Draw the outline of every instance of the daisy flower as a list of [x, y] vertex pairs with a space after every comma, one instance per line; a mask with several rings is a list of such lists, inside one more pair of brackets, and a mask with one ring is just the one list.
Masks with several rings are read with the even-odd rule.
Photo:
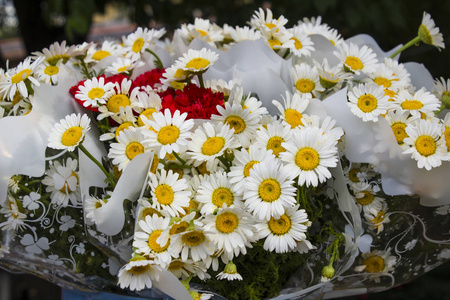
[[281, 114], [281, 118], [284, 124], [289, 125], [292, 129], [298, 126], [302, 126], [303, 124], [301, 120], [303, 117], [303, 113], [306, 109], [312, 96], [309, 94], [304, 94], [296, 93], [292, 96], [286, 91], [286, 97], [283, 97], [284, 105], [282, 105], [279, 101], [275, 100], [272, 101], [273, 105], [278, 108]]
[[436, 121], [432, 120], [422, 120], [422, 119], [417, 122], [410, 124], [406, 127], [406, 132], [408, 136], [404, 139], [404, 143], [411, 147], [403, 152], [403, 154], [411, 154], [411, 157], [417, 161], [418, 168], [425, 168], [426, 170], [430, 170], [441, 165], [443, 160], [444, 161], [450, 160], [447, 154], [447, 149], [445, 140], [442, 136], [444, 129], [442, 125]]
[[419, 118], [409, 118], [410, 115], [408, 111], [398, 110], [394, 111], [389, 111], [385, 118], [388, 122], [392, 130], [396, 140], [399, 145], [406, 150], [406, 149], [410, 148], [408, 146], [404, 147], [404, 139], [408, 136], [406, 132], [406, 128], [408, 124], [414, 120], [417, 120]]
[[0, 209], [0, 214], [3, 214], [6, 221], [0, 223], [0, 229], [8, 231], [12, 230], [15, 231], [22, 230], [25, 223], [26, 218], [27, 220], [27, 215], [21, 212], [20, 207], [16, 199], [15, 199], [10, 195], [8, 193], [6, 201], [3, 202]]
[[342, 43], [337, 47], [339, 51], [333, 52], [341, 61], [345, 70], [354, 73], [358, 76], [361, 72], [365, 74], [374, 72], [376, 68], [377, 62], [376, 54], [370, 48], [365, 45], [360, 48], [355, 44], [351, 43], [350, 44]]
[[134, 110], [139, 113], [137, 120], [138, 126], [144, 126], [145, 124], [143, 118], [147, 119], [152, 119], [152, 114], [161, 110], [162, 105], [160, 96], [158, 95], [156, 91], [152, 91], [148, 90], [147, 92], [142, 92], [138, 93], [137, 97], [137, 101], [135, 105]]
[[288, 20], [283, 16], [281, 16], [277, 19], [273, 18], [273, 14], [271, 10], [267, 8], [265, 12], [262, 8], [259, 8], [259, 10], [254, 12], [254, 14], [251, 19], [249, 24], [253, 27], [258, 29], [262, 31], [273, 30], [273, 29], [282, 28], [287, 24]]
[[143, 53], [153, 45], [166, 33], [165, 29], [161, 29], [157, 30], [153, 29], [150, 30], [147, 28], [138, 27], [136, 31], [130, 34], [126, 37], [123, 37], [123, 46], [125, 53], [126, 51], [125, 57], [130, 59], [133, 61], [138, 61]]
[[274, 155], [278, 157], [280, 153], [285, 151], [281, 144], [291, 139], [292, 135], [290, 126], [285, 126], [279, 121], [274, 121], [274, 122], [267, 124], [266, 128], [262, 127], [259, 128], [254, 145], [267, 150], [267, 151], [271, 150]]
[[[268, 114], [267, 108], [262, 105], [264, 104], [255, 97], [250, 96], [250, 94], [241, 102], [244, 109], [249, 109], [251, 114], [257, 115], [258, 119], [259, 119], [264, 115]], [[238, 100], [236, 99], [238, 98], [233, 98], [234, 101]]]
[[82, 142], [86, 133], [90, 128], [90, 118], [85, 114], [82, 115], [78, 114], [71, 114], [60, 120], [60, 122], [55, 124], [48, 136], [48, 147], [55, 149], [59, 149], [63, 150], [74, 151], [77, 146]]
[[320, 183], [324, 182], [332, 176], [328, 168], [337, 166], [337, 149], [334, 138], [329, 139], [327, 134], [324, 135], [320, 129], [316, 127], [306, 127], [302, 129], [298, 128], [294, 129], [291, 141], [286, 142], [281, 145], [287, 150], [279, 155], [281, 160], [287, 163], [286, 167], [289, 174], [294, 178], [298, 177], [298, 185], [316, 186]]
[[440, 33], [439, 28], [435, 26], [435, 22], [427, 12], [425, 12], [424, 11], [421, 25], [419, 27], [418, 31], [418, 35], [420, 38], [420, 40], [426, 44], [432, 45], [437, 47], [440, 48], [444, 49], [445, 47], [444, 41], [442, 33]]
[[96, 117], [99, 121], [107, 117], [110, 117], [119, 113], [121, 107], [133, 107], [137, 100], [137, 95], [139, 92], [139, 88], [133, 88], [131, 91], [132, 81], [124, 78], [120, 84], [117, 82], [115, 83], [115, 87], [106, 99], [106, 104], [99, 106], [99, 110], [100, 114]]
[[341, 67], [337, 65], [333, 67], [330, 67], [327, 59], [325, 58], [322, 63], [318, 63], [318, 62], [314, 60], [314, 65], [318, 72], [319, 78], [319, 82], [322, 87], [327, 90], [329, 89], [333, 89], [337, 90], [341, 87], [344, 82], [353, 78], [352, 74], [344, 71]]
[[384, 229], [384, 224], [391, 222], [387, 214], [386, 216], [387, 210], [387, 203], [383, 202], [382, 208], [377, 212], [373, 211], [370, 211], [366, 213], [364, 213], [364, 217], [370, 229], [375, 230], [376, 230], [377, 234], [381, 233]]
[[440, 102], [438, 98], [434, 95], [429, 92], [424, 88], [422, 88], [413, 94], [406, 90], [402, 90], [398, 93], [394, 99], [394, 104], [399, 105], [401, 109], [405, 111], [409, 111], [413, 117], [419, 117], [423, 114], [427, 115], [432, 114], [440, 108]]
[[363, 253], [362, 256], [363, 260], [362, 265], [356, 267], [355, 270], [358, 272], [364, 271], [368, 273], [385, 274], [394, 271], [394, 267], [397, 260], [395, 256], [390, 256], [390, 247], [387, 251], [376, 250], [371, 252]]
[[173, 259], [169, 265], [168, 269], [173, 275], [182, 280], [184, 280], [188, 278], [192, 275], [197, 277], [202, 280], [210, 278], [210, 276], [207, 272], [207, 269], [202, 261], [196, 262], [191, 259], [184, 260], [178, 259]]
[[150, 254], [156, 258], [159, 265], [163, 267], [168, 266], [172, 258], [168, 251], [170, 244], [170, 238], [166, 239], [166, 241], [162, 244], [158, 242], [158, 238], [160, 237], [162, 232], [168, 228], [170, 220], [170, 218], [166, 218], [160, 217], [155, 214], [151, 216], [146, 216], [144, 220], [139, 220], [139, 228], [141, 229], [135, 231], [134, 236], [133, 247], [138, 248], [134, 251], [141, 255], [146, 256]]
[[285, 253], [291, 251], [297, 247], [297, 242], [300, 241], [306, 240], [306, 236], [305, 234], [308, 228], [305, 224], [308, 224], [308, 216], [304, 209], [299, 209], [299, 205], [294, 205], [296, 206], [286, 208], [285, 213], [278, 217], [271, 217], [270, 219], [256, 225], [260, 238], [265, 238], [264, 247], [265, 250], [278, 253]]
[[119, 171], [123, 171], [132, 159], [138, 155], [148, 151], [150, 151], [149, 147], [143, 142], [145, 137], [142, 133], [142, 130], [135, 129], [134, 127], [130, 127], [121, 131], [116, 138], [119, 143], [111, 143], [109, 152], [108, 156], [112, 161], [113, 164], [118, 166]]
[[185, 52], [174, 64], [177, 69], [182, 69], [182, 70], [194, 73], [204, 72], [218, 59], [219, 55], [213, 51], [205, 48], [203, 48], [200, 50], [189, 49], [186, 54]]
[[293, 79], [295, 87], [298, 93], [305, 94], [309, 94], [313, 95], [315, 91], [316, 92], [320, 92], [324, 90], [319, 83], [319, 76], [317, 68], [306, 63], [302, 63], [294, 66], [293, 75]]
[[389, 102], [388, 104], [389, 97], [385, 95], [383, 88], [376, 84], [372, 83], [370, 84], [360, 84], [354, 87], [348, 92], [348, 96], [349, 102], [347, 103], [352, 113], [360, 118], [365, 122], [369, 121], [378, 122], [379, 116], [386, 113], [389, 106]]
[[297, 26], [295, 26], [291, 29], [287, 29], [294, 35], [291, 39], [295, 42], [294, 43], [293, 47], [289, 49], [295, 56], [300, 57], [309, 57], [314, 50], [315, 50], [314, 45], [314, 44], [311, 39], [306, 32], [303, 31], [301, 27]]
[[367, 214], [373, 214], [377, 215], [379, 211], [383, 208], [385, 201], [383, 198], [377, 197], [375, 192], [371, 185], [366, 182], [360, 182], [350, 186], [352, 187], [356, 202], [360, 212], [362, 211]]
[[237, 268], [235, 264], [231, 261], [229, 261], [226, 265], [223, 271], [217, 274], [216, 277], [217, 279], [222, 280], [226, 280], [230, 281], [237, 280], [243, 280], [242, 276], [237, 272]]
[[105, 84], [105, 77], [93, 77], [93, 78], [85, 80], [83, 84], [79, 85], [75, 95], [75, 98], [83, 102], [83, 107], [97, 107], [101, 104], [106, 104], [107, 99], [114, 93], [114, 83], [110, 82]]
[[254, 165], [246, 182], [244, 193], [245, 205], [249, 211], [253, 213], [259, 220], [269, 220], [273, 217], [278, 218], [285, 213], [285, 209], [292, 206], [296, 203], [295, 194], [296, 196], [296, 189], [293, 184], [294, 182], [291, 175], [286, 167], [279, 163], [270, 164], [264, 163], [260, 163]]
[[199, 39], [207, 43], [214, 47], [216, 42], [222, 42], [224, 38], [223, 32], [221, 28], [215, 24], [212, 24], [208, 19], [196, 18], [195, 17], [194, 24], [183, 24], [180, 29], [176, 31], [188, 44], [194, 39]]
[[130, 290], [134, 290], [139, 291], [143, 289], [152, 287], [152, 281], [159, 281], [159, 274], [162, 270], [160, 266], [156, 262], [152, 260], [148, 260], [141, 256], [135, 256], [125, 265], [119, 270], [118, 275], [118, 285], [122, 288], [129, 288]]
[[38, 76], [39, 80], [47, 84], [51, 84], [56, 85], [58, 82], [58, 74], [59, 74], [62, 63], [61, 59], [54, 65], [52, 65], [46, 61], [44, 61], [39, 65], [37, 67], [35, 73]]
[[295, 47], [295, 41], [296, 40], [292, 39], [293, 35], [292, 33], [283, 27], [279, 28], [274, 28], [271, 30], [265, 30], [261, 31], [262, 33], [262, 37], [272, 49], [276, 51], [281, 50], [286, 50], [281, 52], [277, 52], [281, 55], [284, 55], [285, 51]]
[[373, 169], [373, 166], [369, 164], [353, 163], [352, 162], [348, 169], [344, 174], [346, 181], [351, 187], [356, 187], [356, 185], [362, 182], [366, 184], [367, 184], [370, 179], [376, 175], [376, 173]]
[[107, 203], [107, 199], [95, 197], [96, 196], [87, 196], [84, 201], [84, 210], [86, 218], [94, 223], [97, 221], [95, 217], [95, 210], [101, 207]]
[[194, 125], [194, 121], [191, 119], [186, 120], [187, 112], [180, 115], [180, 111], [176, 110], [172, 117], [170, 109], [165, 109], [164, 112], [157, 112], [152, 114], [153, 120], [144, 121], [150, 128], [154, 129], [146, 131], [147, 138], [144, 142], [151, 148], [154, 148], [160, 159], [164, 158], [167, 153], [171, 154], [173, 152], [180, 153], [180, 147], [184, 147], [188, 145], [188, 140], [191, 134], [190, 130]]
[[49, 48], [45, 48], [40, 52], [32, 52], [33, 56], [36, 60], [42, 57], [51, 65], [57, 65], [58, 61], [65, 65], [72, 57], [83, 54], [82, 52], [73, 45], [69, 47], [66, 46], [66, 41], [62, 41], [61, 44], [56, 42], [49, 46]]
[[100, 48], [96, 47], [89, 47], [87, 51], [85, 61], [86, 63], [97, 62], [105, 58], [113, 55], [116, 56], [122, 56], [124, 53], [123, 48], [118, 45], [118, 43], [111, 41], [107, 40], [103, 41]]
[[230, 129], [234, 129], [234, 136], [237, 137], [239, 142], [242, 147], [248, 147], [255, 134], [258, 127], [259, 118], [255, 113], [251, 113], [249, 109], [244, 109], [241, 105], [235, 104], [231, 105], [227, 102], [225, 103], [225, 107], [217, 106], [217, 110], [220, 115], [212, 115], [211, 118], [214, 122], [221, 123], [228, 125]]
[[440, 79], [435, 79], [433, 86], [432, 92], [441, 102], [444, 105], [448, 108], [450, 107], [450, 79], [445, 80], [442, 76]]
[[388, 67], [389, 69], [393, 71], [393, 73], [396, 78], [394, 81], [397, 80], [398, 82], [398, 86], [401, 87], [406, 87], [410, 85], [411, 83], [410, 74], [403, 64], [398, 62], [398, 61], [387, 57], [385, 58], [384, 59], [384, 65]]
[[445, 139], [445, 145], [447, 149], [447, 152], [450, 152], [450, 113], [447, 113], [443, 121], [444, 130], [443, 135], [444, 136], [440, 139]]
[[208, 162], [206, 166], [208, 169], [212, 169], [213, 165], [217, 164], [217, 158], [223, 155], [227, 149], [234, 149], [240, 146], [235, 139], [233, 135], [234, 130], [221, 123], [216, 124], [215, 127], [211, 122], [206, 122], [201, 127], [197, 128], [191, 137], [191, 140], [188, 144], [188, 149], [193, 152], [190, 152], [190, 157], [196, 160], [195, 167], [204, 161]]
[[111, 116], [111, 119], [115, 121], [119, 126], [115, 126], [110, 128], [110, 132], [105, 133], [99, 136], [99, 140], [102, 141], [110, 140], [116, 138], [116, 141], [119, 134], [124, 130], [128, 128], [133, 128], [137, 127], [137, 120], [130, 106], [125, 107], [119, 107], [119, 112]]
[[132, 71], [137, 68], [141, 67], [145, 65], [145, 63], [141, 60], [134, 61], [128, 58], [117, 57], [116, 61], [115, 61], [111, 63], [111, 65], [106, 68], [105, 72], [112, 75], [121, 74], [129, 75], [131, 76]]
[[310, 116], [306, 116], [302, 119], [302, 123], [304, 123], [304, 127], [313, 127], [318, 128], [323, 135], [327, 135], [329, 139], [333, 139], [333, 144], [337, 144], [341, 138], [344, 134], [343, 128], [339, 127], [334, 127], [336, 123], [331, 117], [327, 116], [323, 119], [316, 115], [312, 115]]
[[41, 182], [47, 186], [46, 191], [47, 193], [51, 193], [51, 202], [60, 205], [64, 207], [68, 205], [69, 200], [73, 205], [77, 205], [81, 198], [79, 184], [78, 173], [76, 172], [78, 165], [78, 161], [70, 158], [69, 157], [63, 165], [58, 161], [55, 160], [53, 166], [52, 164], [46, 172], [47, 176]]
[[149, 172], [149, 179], [148, 183], [151, 189], [152, 201], [153, 206], [159, 210], [166, 210], [171, 216], [175, 217], [185, 213], [183, 208], [189, 206], [189, 204], [191, 193], [188, 189], [188, 185], [185, 179], [179, 179], [179, 175], [171, 170], [167, 171], [162, 169], [160, 173], [154, 174]]
[[256, 145], [252, 145], [247, 149], [243, 148], [239, 151], [234, 152], [235, 156], [233, 161], [233, 165], [230, 169], [228, 175], [230, 178], [229, 180], [233, 187], [233, 190], [240, 194], [244, 192], [245, 179], [249, 177], [253, 166], [262, 162], [266, 162], [270, 164], [275, 162], [275, 156], [271, 152], [264, 149], [255, 144]]
[[237, 26], [234, 28], [230, 27], [230, 34], [232, 39], [237, 43], [246, 40], [254, 41], [255, 40], [261, 39], [262, 37], [260, 32], [254, 29], [247, 26], [241, 27]]
[[369, 82], [373, 82], [382, 87], [385, 89], [388, 89], [393, 91], [397, 91], [402, 88], [404, 87], [395, 74], [393, 70], [384, 64], [378, 64], [375, 71], [372, 73], [368, 74], [368, 78], [364, 81]]

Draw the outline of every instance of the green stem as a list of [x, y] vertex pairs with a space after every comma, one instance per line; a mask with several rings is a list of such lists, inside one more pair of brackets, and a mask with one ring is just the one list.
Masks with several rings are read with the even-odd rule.
[[116, 185], [115, 180], [112, 175], [108, 172], [107, 171], [99, 161], [91, 155], [85, 147], [81, 144], [78, 145], [79, 149], [95, 163], [102, 171], [106, 176], [113, 186], [113, 189]]
[[201, 88], [205, 88], [204, 82], [203, 79], [203, 73], [198, 73], [197, 75], [199, 80], [200, 86]]
[[24, 185], [20, 184], [19, 183], [19, 188], [29, 194], [33, 191]]
[[414, 45], [420, 42], [421, 40], [419, 36], [417, 36], [399, 49], [390, 56], [389, 58], [393, 59], [394, 57], [403, 51], [407, 49], [413, 45]]
[[181, 158], [174, 150], [172, 153], [178, 161], [182, 163], [184, 166], [186, 163], [186, 161]]
[[226, 171], [229, 172], [230, 170], [230, 165], [228, 161], [222, 156], [218, 156], [220, 157], [216, 157], [218, 158], [220, 162], [222, 162], [226, 168]]
[[165, 68], [163, 66], [163, 64], [159, 57], [156, 53], [151, 50], [147, 48], [146, 51], [154, 56], [156, 60], [155, 64], [157, 68], [161, 69]]
[[435, 112], [435, 115], [437, 115], [441, 112], [446, 108], [446, 105], [442, 105], [439, 110]]

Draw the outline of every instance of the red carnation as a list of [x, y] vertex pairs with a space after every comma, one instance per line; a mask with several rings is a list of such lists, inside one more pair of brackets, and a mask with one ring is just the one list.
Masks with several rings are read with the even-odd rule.
[[144, 87], [149, 85], [153, 88], [155, 88], [155, 85], [159, 83], [160, 85], [161, 81], [160, 82], [161, 78], [165, 71], [165, 69], [160, 69], [156, 68], [154, 69], [146, 72], [138, 76], [133, 82], [134, 86], [139, 87]]

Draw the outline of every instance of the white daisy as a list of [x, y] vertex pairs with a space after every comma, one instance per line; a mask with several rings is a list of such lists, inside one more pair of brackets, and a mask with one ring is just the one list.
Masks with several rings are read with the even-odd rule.
[[421, 116], [421, 114], [430, 115], [439, 109], [441, 104], [438, 98], [434, 95], [422, 88], [413, 94], [406, 90], [402, 90], [398, 93], [394, 99], [394, 104], [398, 105], [401, 109], [405, 111], [409, 111], [412, 116], [417, 117]]
[[100, 48], [96, 47], [89, 47], [86, 54], [85, 62], [88, 63], [97, 62], [107, 57], [112, 56], [121, 56], [126, 53], [124, 53], [123, 49], [117, 42], [105, 40], [101, 44]]
[[240, 146], [238, 142], [235, 139], [233, 135], [234, 130], [221, 123], [216, 124], [215, 126], [209, 122], [205, 122], [202, 126], [197, 128], [192, 136], [188, 144], [188, 149], [193, 152], [190, 152], [190, 157], [196, 160], [195, 167], [205, 161], [207, 162], [206, 169], [212, 169], [213, 165], [217, 164], [217, 158], [223, 155], [227, 149], [234, 149]]
[[171, 154], [173, 152], [180, 153], [180, 147], [184, 147], [188, 144], [188, 140], [191, 134], [190, 129], [194, 126], [194, 122], [192, 119], [186, 120], [187, 112], [180, 115], [180, 111], [176, 110], [172, 117], [170, 109], [165, 109], [164, 113], [162, 112], [157, 112], [152, 114], [153, 120], [144, 121], [144, 123], [151, 127], [153, 130], [146, 131], [147, 139], [143, 142], [147, 143], [148, 147], [155, 149], [156, 152], [160, 158], [164, 158], [167, 153]]
[[368, 47], [364, 44], [360, 49], [356, 44], [350, 43], [351, 44], [343, 43], [337, 47], [339, 51], [333, 52], [341, 61], [343, 65], [344, 69], [354, 73], [358, 75], [362, 72], [363, 73], [370, 73], [374, 72], [376, 68], [377, 62], [376, 54]]
[[139, 256], [135, 256], [125, 265], [119, 270], [118, 275], [118, 285], [122, 288], [129, 288], [130, 290], [134, 290], [139, 291], [143, 289], [152, 287], [152, 281], [159, 281], [159, 274], [162, 270], [160, 266], [156, 264], [156, 262], [152, 260], [148, 260], [143, 257]]
[[380, 234], [384, 229], [384, 224], [389, 223], [390, 221], [389, 217], [387, 214], [387, 203], [383, 202], [382, 208], [376, 214], [374, 211], [370, 211], [364, 214], [364, 217], [370, 229], [375, 230], [376, 230], [377, 234]]
[[25, 223], [26, 218], [27, 220], [27, 215], [21, 212], [19, 204], [15, 198], [8, 194], [6, 201], [3, 202], [0, 209], [0, 214], [3, 214], [5, 219], [7, 220], [0, 224], [0, 229], [7, 231], [11, 230], [16, 231], [22, 230]]
[[245, 204], [248, 210], [260, 220], [270, 220], [271, 217], [278, 218], [285, 213], [285, 209], [292, 206], [296, 203], [295, 195], [297, 190], [295, 189], [293, 178], [286, 167], [279, 163], [269, 164], [263, 162], [255, 164], [250, 172], [250, 176], [247, 178], [244, 193]]
[[141, 59], [141, 55], [146, 52], [146, 50], [151, 48], [156, 42], [158, 40], [166, 33], [165, 29], [158, 29], [160, 30], [138, 27], [135, 32], [131, 33], [127, 37], [123, 37], [123, 48], [126, 53], [125, 57], [130, 59], [134, 61]]
[[389, 106], [389, 102], [388, 104], [389, 97], [385, 95], [383, 87], [373, 83], [367, 84], [360, 84], [352, 88], [348, 93], [348, 98], [349, 100], [348, 105], [352, 113], [360, 118], [365, 122], [369, 121], [378, 122], [379, 116], [386, 113]]
[[234, 205], [239, 205], [242, 200], [241, 194], [233, 190], [232, 185], [229, 180], [226, 172], [216, 172], [211, 174], [208, 178], [201, 182], [197, 190], [195, 200], [203, 205], [201, 208], [201, 214], [212, 214], [216, 209], [221, 208], [225, 203], [227, 207], [231, 207]]
[[289, 174], [294, 178], [298, 176], [298, 185], [316, 186], [320, 183], [324, 182], [332, 176], [328, 168], [336, 167], [337, 163], [337, 149], [334, 138], [329, 138], [326, 134], [324, 135], [320, 129], [316, 127], [306, 127], [302, 129], [298, 128], [294, 129], [291, 141], [286, 142], [281, 145], [287, 150], [280, 154], [280, 159], [288, 164], [286, 166]]
[[399, 145], [406, 150], [410, 147], [404, 144], [404, 139], [408, 136], [406, 132], [406, 128], [408, 124], [414, 120], [416, 120], [419, 118], [409, 118], [410, 115], [408, 111], [398, 110], [390, 111], [385, 117], [391, 127], [396, 140]]
[[274, 50], [280, 55], [285, 55], [286, 51], [290, 49], [295, 48], [295, 41], [293, 38], [293, 34], [284, 27], [278, 28], [275, 27], [271, 30], [262, 30], [262, 37], [270, 47]]
[[194, 24], [183, 24], [180, 29], [176, 31], [188, 44], [194, 39], [199, 39], [207, 43], [212, 46], [217, 45], [214, 43], [223, 41], [224, 37], [222, 29], [217, 25], [211, 23], [208, 19], [196, 18], [195, 17]]
[[271, 217], [270, 219], [256, 225], [257, 226], [260, 238], [265, 238], [264, 247], [265, 250], [278, 253], [285, 253], [291, 251], [297, 247], [297, 242], [306, 240], [306, 236], [305, 234], [308, 228], [305, 224], [308, 224], [308, 216], [304, 209], [299, 209], [299, 204], [285, 209], [285, 213], [278, 217]]
[[114, 126], [110, 128], [109, 132], [100, 135], [99, 140], [104, 141], [110, 140], [116, 138], [117, 141], [118, 134], [129, 127], [129, 129], [133, 128], [138, 127], [136, 116], [134, 115], [132, 110], [130, 106], [124, 107], [119, 107], [119, 112], [111, 116], [111, 117], [119, 126]]
[[368, 74], [368, 78], [363, 81], [368, 82], [373, 82], [382, 87], [393, 91], [397, 91], [402, 88], [407, 87], [402, 85], [403, 81], [401, 82], [396, 75], [392, 69], [385, 64], [378, 64], [375, 71], [372, 73]]
[[106, 100], [114, 93], [114, 83], [110, 82], [105, 84], [105, 77], [94, 77], [86, 80], [83, 84], [79, 85], [76, 93], [75, 98], [83, 101], [83, 106], [86, 107], [90, 106], [91, 107], [97, 107], [101, 104], [106, 104]]
[[450, 156], [450, 113], [447, 113], [443, 121], [444, 130], [443, 135], [441, 138], [445, 139], [445, 143], [447, 150], [447, 152]]
[[55, 149], [66, 149], [69, 151], [74, 151], [79, 144], [83, 142], [84, 137], [86, 133], [90, 128], [90, 118], [85, 114], [81, 115], [79, 114], [71, 114], [60, 120], [60, 122], [55, 124], [48, 136], [48, 147]]
[[[265, 106], [264, 107], [262, 102], [255, 97], [249, 95], [243, 99], [241, 103], [244, 109], [249, 109], [251, 114], [255, 114], [258, 118], [259, 119], [264, 115], [268, 114], [267, 108]], [[232, 99], [236, 101], [236, 98]]]
[[441, 102], [444, 105], [448, 108], [450, 107], [450, 79], [445, 80], [442, 76], [440, 79], [435, 79], [433, 86], [432, 92]]
[[240, 27], [236, 26], [235, 28], [230, 27], [230, 33], [231, 37], [236, 43], [240, 42], [244, 40], [248, 40], [252, 41], [256, 40], [261, 39], [261, 33], [252, 28], [248, 27], [249, 26]]
[[108, 66], [105, 70], [105, 72], [112, 75], [119, 74], [131, 75], [132, 71], [137, 68], [144, 66], [146, 64], [141, 60], [133, 61], [133, 60], [126, 58], [118, 57], [116, 61], [112, 62], [110, 66]]
[[259, 128], [254, 145], [267, 150], [271, 150], [274, 155], [278, 157], [280, 153], [286, 150], [282, 147], [282, 143], [287, 141], [291, 139], [292, 135], [290, 126], [285, 126], [279, 121], [274, 121], [274, 122], [267, 124], [266, 128], [262, 127]]
[[243, 280], [242, 276], [237, 272], [237, 268], [235, 264], [231, 261], [229, 261], [226, 265], [223, 271], [221, 272], [216, 275], [217, 279], [222, 280], [226, 280], [230, 281], [237, 280]]
[[435, 22], [427, 12], [425, 12], [424, 11], [421, 25], [419, 27], [418, 32], [418, 36], [419, 36], [421, 41], [427, 44], [436, 46], [436, 47], [444, 49], [445, 47], [444, 39], [442, 33], [440, 33], [439, 28], [435, 26]]
[[302, 120], [304, 127], [313, 127], [318, 128], [323, 135], [327, 135], [328, 139], [332, 139], [334, 142], [336, 145], [344, 134], [343, 128], [339, 127], [335, 127], [336, 121], [331, 118], [332, 117], [327, 116], [323, 119], [316, 115], [309, 116], [305, 116]]
[[404, 139], [404, 143], [411, 147], [403, 152], [405, 154], [411, 154], [411, 157], [417, 161], [418, 168], [424, 168], [430, 170], [441, 165], [442, 161], [446, 161], [450, 158], [447, 154], [447, 149], [445, 140], [442, 136], [444, 131], [443, 125], [433, 120], [422, 120], [422, 119], [417, 122], [409, 124], [406, 128], [406, 132], [408, 136]]
[[137, 93], [137, 101], [134, 110], [140, 114], [137, 118], [137, 122], [140, 127], [145, 125], [143, 118], [147, 119], [152, 119], [152, 114], [161, 110], [162, 105], [161, 104], [161, 99], [157, 92], [148, 90], [149, 91]]
[[141, 130], [136, 129], [132, 126], [121, 131], [116, 138], [119, 143], [111, 143], [109, 152], [108, 156], [112, 161], [113, 164], [118, 166], [119, 171], [123, 171], [124, 169], [134, 157], [150, 150], [146, 143], [143, 142], [145, 138]]
[[179, 179], [178, 173], [175, 173], [171, 170], [167, 171], [163, 169], [160, 173], [154, 174], [149, 172], [149, 185], [151, 189], [152, 201], [153, 207], [154, 207], [160, 210], [165, 210], [172, 216], [178, 216], [185, 213], [183, 208], [189, 206], [189, 202], [191, 193], [188, 189], [187, 181], [183, 178]]
[[390, 255], [390, 248], [385, 251], [377, 250], [371, 252], [363, 253], [362, 256], [363, 262], [362, 260], [362, 265], [356, 267], [355, 270], [358, 272], [364, 271], [368, 273], [371, 273], [380, 275], [388, 273], [394, 271], [394, 267], [397, 260], [395, 256]]
[[218, 54], [211, 50], [204, 48], [200, 50], [189, 49], [182, 57], [175, 61], [174, 66], [178, 69], [182, 69], [182, 70], [194, 73], [203, 72], [207, 70], [218, 58]]
[[279, 28], [282, 28], [287, 24], [288, 20], [283, 16], [281, 16], [277, 19], [273, 18], [273, 14], [271, 10], [267, 8], [265, 12], [262, 8], [259, 8], [259, 10], [254, 12], [254, 14], [249, 22], [251, 26], [258, 29], [262, 31], [273, 30], [275, 27], [275, 30]]
[[386, 66], [393, 71], [397, 81], [398, 81], [398, 86], [402, 87], [406, 87], [410, 85], [411, 83], [410, 74], [403, 64], [398, 62], [399, 61], [386, 57], [384, 60], [384, 65]]
[[66, 41], [62, 41], [61, 44], [56, 42], [49, 46], [49, 48], [45, 48], [40, 52], [33, 52], [32, 54], [34, 59], [44, 58], [50, 65], [55, 65], [59, 62], [66, 64], [71, 58], [82, 54], [81, 49], [76, 49], [75, 45], [69, 46], [71, 47], [66, 46]]
[[46, 191], [47, 193], [51, 193], [51, 202], [60, 205], [64, 207], [68, 205], [69, 201], [74, 205], [77, 205], [81, 199], [79, 183], [79, 176], [77, 171], [78, 161], [70, 158], [68, 158], [65, 163], [62, 164], [58, 161], [54, 161], [54, 164], [49, 166], [49, 168], [46, 172], [46, 176], [42, 181], [43, 184], [47, 186]]
[[317, 68], [306, 63], [302, 63], [294, 66], [293, 74], [293, 79], [294, 85], [298, 93], [305, 94], [305, 93], [313, 95], [315, 92], [320, 92], [324, 90], [319, 83], [319, 76]]
[[306, 109], [312, 96], [308, 93], [309, 94], [304, 94], [296, 93], [292, 96], [286, 91], [286, 97], [283, 97], [284, 105], [282, 105], [279, 101], [275, 100], [272, 101], [273, 105], [278, 108], [281, 114], [280, 116], [283, 121], [283, 123], [289, 125], [292, 129], [304, 124], [300, 121], [303, 117], [303, 113]]
[[318, 63], [317, 61], [313, 61], [316, 68], [318, 72], [320, 85], [325, 89], [328, 90], [328, 89], [339, 90], [343, 84], [345, 82], [352, 79], [353, 77], [352, 73], [346, 72], [338, 65], [331, 67], [330, 66], [327, 59], [325, 58], [322, 63]]
[[87, 196], [84, 201], [84, 210], [85, 216], [86, 218], [94, 223], [97, 221], [95, 217], [95, 210], [101, 207], [107, 203], [107, 199], [105, 198], [100, 198], [93, 196]]
[[300, 57], [309, 57], [314, 50], [315, 50], [314, 45], [314, 44], [311, 39], [306, 32], [302, 30], [302, 28], [298, 26], [294, 26], [293, 28], [289, 29], [288, 29], [293, 35], [292, 40], [294, 40], [294, 47], [290, 48], [290, 50], [295, 56]]
[[38, 76], [39, 80], [47, 84], [54, 85], [58, 84], [58, 76], [62, 64], [62, 60], [60, 60], [54, 65], [49, 64], [47, 61], [43, 61], [40, 65], [37, 66], [35, 73]]
[[139, 88], [135, 87], [131, 91], [132, 81], [124, 78], [120, 84], [117, 82], [115, 83], [115, 87], [106, 99], [106, 104], [99, 106], [99, 110], [100, 114], [96, 117], [99, 121], [107, 117], [111, 117], [119, 113], [121, 107], [133, 107], [137, 101], [137, 96], [139, 92]]
[[351, 190], [352, 188], [355, 198], [355, 200], [360, 212], [368, 213], [377, 215], [379, 211], [383, 208], [385, 201], [383, 198], [377, 197], [373, 187], [369, 183], [365, 182], [360, 182], [353, 185], [351, 185]]
[[184, 260], [180, 259], [173, 259], [169, 265], [168, 269], [173, 275], [182, 280], [188, 279], [193, 274], [193, 277], [197, 277], [203, 280], [210, 278], [210, 276], [207, 272], [207, 269], [202, 261], [196, 262], [191, 259]]

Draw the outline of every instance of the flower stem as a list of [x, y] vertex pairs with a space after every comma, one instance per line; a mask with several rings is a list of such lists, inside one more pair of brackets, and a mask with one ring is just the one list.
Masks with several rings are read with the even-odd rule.
[[199, 80], [200, 86], [201, 88], [205, 88], [204, 82], [203, 79], [203, 73], [198, 73], [197, 75]]
[[147, 48], [146, 51], [154, 56], [156, 60], [155, 64], [157, 68], [161, 69], [165, 68], [163, 66], [163, 64], [159, 57], [156, 53], [151, 50]]
[[446, 108], [446, 105], [442, 105], [439, 110], [435, 112], [435, 115], [437, 115], [441, 112]]
[[107, 171], [99, 161], [91, 155], [87, 149], [81, 144], [78, 145], [79, 149], [95, 163], [102, 171], [106, 176], [109, 182], [111, 182], [112, 186], [115, 187], [116, 185], [115, 179], [114, 178], [111, 173], [107, 172]]
[[389, 58], [393, 59], [396, 56], [403, 51], [407, 49], [413, 45], [414, 45], [420, 42], [421, 40], [419, 36], [417, 36], [399, 49], [391, 55], [390, 56]]
[[174, 150], [172, 153], [178, 161], [182, 163], [184, 166], [186, 163], [186, 161], [181, 158]]

